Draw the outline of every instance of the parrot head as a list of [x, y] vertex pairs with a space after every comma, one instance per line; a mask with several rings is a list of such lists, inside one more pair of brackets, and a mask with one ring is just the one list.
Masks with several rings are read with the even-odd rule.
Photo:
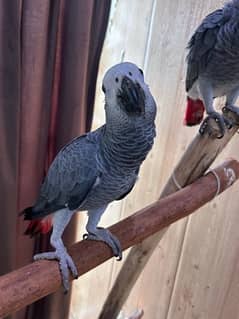
[[184, 125], [191, 126], [199, 124], [202, 121], [204, 113], [205, 108], [202, 100], [198, 99], [195, 100], [191, 98], [188, 95], [187, 100], [187, 104], [184, 121]]
[[121, 118], [124, 121], [134, 121], [138, 118], [143, 117], [147, 117], [151, 112], [155, 113], [155, 103], [147, 85], [145, 84], [143, 71], [134, 64], [129, 62], [125, 62], [116, 65], [109, 69], [104, 76], [102, 88], [105, 95], [105, 101], [106, 117], [109, 119], [114, 117], [119, 122]]

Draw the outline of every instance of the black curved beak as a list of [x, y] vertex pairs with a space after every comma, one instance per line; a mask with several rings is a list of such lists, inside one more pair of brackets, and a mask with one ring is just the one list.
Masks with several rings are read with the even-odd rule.
[[145, 111], [145, 95], [143, 90], [139, 84], [139, 83], [135, 82], [128, 77], [126, 76], [122, 78], [121, 87], [117, 95], [118, 100], [120, 104], [125, 110], [128, 114], [132, 114], [139, 115], [143, 114]]

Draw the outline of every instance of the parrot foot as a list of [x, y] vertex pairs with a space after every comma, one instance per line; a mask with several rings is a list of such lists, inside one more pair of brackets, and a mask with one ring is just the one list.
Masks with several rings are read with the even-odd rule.
[[[199, 132], [202, 136], [206, 131], [209, 135], [215, 136], [219, 139], [223, 137], [225, 133], [225, 130], [226, 126], [229, 130], [232, 126], [232, 122], [228, 119], [222, 115], [217, 112], [211, 112], [206, 118], [201, 125], [199, 131]], [[213, 125], [211, 120], [214, 120], [216, 123], [217, 127], [216, 129]], [[218, 132], [218, 128], [219, 130], [219, 135]]]
[[238, 116], [239, 114], [239, 108], [237, 106], [231, 105], [226, 105], [223, 109], [224, 112], [227, 112], [227, 110], [231, 111], [237, 114]]
[[95, 230], [91, 230], [86, 234], [83, 235], [83, 239], [91, 240], [102, 241], [108, 245], [112, 250], [115, 257], [117, 257], [117, 260], [121, 260], [122, 258], [122, 251], [121, 246], [119, 241], [110, 231], [106, 229], [101, 227], [97, 227]]
[[[224, 115], [231, 120], [232, 124], [238, 124], [239, 122], [239, 108], [237, 106], [231, 105], [226, 105], [222, 110]], [[232, 116], [230, 113], [231, 111], [233, 114]], [[233, 116], [234, 115], [236, 116]]]
[[78, 272], [76, 267], [71, 257], [67, 252], [65, 248], [66, 247], [60, 247], [58, 250], [57, 248], [55, 252], [48, 252], [37, 254], [33, 257], [35, 261], [44, 259], [51, 260], [55, 260], [55, 259], [59, 261], [59, 266], [61, 274], [63, 287], [64, 287], [64, 292], [67, 293], [69, 289], [69, 268], [74, 278], [77, 279], [78, 277]]

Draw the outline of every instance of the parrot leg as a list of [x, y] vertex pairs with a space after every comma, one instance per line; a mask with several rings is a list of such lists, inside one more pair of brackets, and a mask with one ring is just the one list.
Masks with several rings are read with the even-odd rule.
[[120, 243], [118, 239], [108, 230], [101, 227], [97, 227], [99, 221], [101, 217], [107, 206], [101, 207], [103, 208], [88, 211], [88, 217], [89, 215], [88, 221], [86, 227], [86, 229], [88, 233], [83, 236], [84, 239], [102, 241], [105, 243], [112, 249], [114, 256], [116, 256], [118, 260], [122, 260], [122, 251]]
[[50, 238], [50, 242], [52, 246], [56, 249], [55, 252], [47, 252], [38, 254], [34, 256], [34, 260], [46, 259], [50, 260], [57, 259], [59, 262], [59, 266], [61, 273], [63, 286], [66, 293], [69, 289], [69, 269], [70, 269], [74, 278], [78, 277], [77, 269], [70, 255], [68, 254], [61, 238], [64, 230], [71, 218], [75, 211], [71, 211], [67, 209], [63, 209], [54, 213], [53, 218], [53, 230]]
[[221, 138], [224, 136], [225, 132], [225, 126], [229, 128], [231, 128], [232, 125], [230, 121], [222, 115], [214, 110], [213, 103], [213, 90], [210, 84], [207, 80], [201, 78], [200, 80], [199, 78], [199, 88], [205, 107], [208, 116], [206, 118], [203, 122], [200, 127], [199, 132], [202, 135], [207, 131], [209, 135], [214, 135], [214, 133], [215, 129], [210, 124], [210, 119], [213, 119], [216, 123], [219, 129], [220, 135], [217, 135], [217, 138]]
[[239, 109], [236, 105], [235, 107], [235, 103], [239, 95], [239, 89], [237, 86], [237, 88], [233, 90], [228, 94], [227, 93], [225, 108], [224, 106], [223, 111], [226, 115], [228, 112], [228, 110], [234, 113], [238, 116], [239, 116]]

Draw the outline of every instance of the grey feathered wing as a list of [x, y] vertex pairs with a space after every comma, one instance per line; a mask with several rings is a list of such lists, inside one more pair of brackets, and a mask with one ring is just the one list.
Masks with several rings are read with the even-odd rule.
[[225, 15], [223, 9], [218, 9], [205, 17], [201, 24], [197, 29], [190, 40], [188, 46], [189, 52], [187, 58], [188, 66], [186, 76], [186, 91], [188, 92], [191, 88], [196, 80], [197, 80], [198, 76], [204, 72], [207, 66], [212, 50], [215, 46], [217, 41], [218, 33], [220, 29], [229, 19], [228, 15]]
[[62, 149], [58, 154], [50, 167], [46, 178], [41, 188], [40, 195], [36, 203], [33, 207], [29, 208], [24, 211], [25, 219], [31, 219], [40, 218], [52, 213], [57, 210], [67, 207], [71, 210], [77, 209], [92, 188], [99, 174], [96, 163], [96, 154], [99, 146], [98, 141], [100, 137], [100, 130], [76, 138]]

